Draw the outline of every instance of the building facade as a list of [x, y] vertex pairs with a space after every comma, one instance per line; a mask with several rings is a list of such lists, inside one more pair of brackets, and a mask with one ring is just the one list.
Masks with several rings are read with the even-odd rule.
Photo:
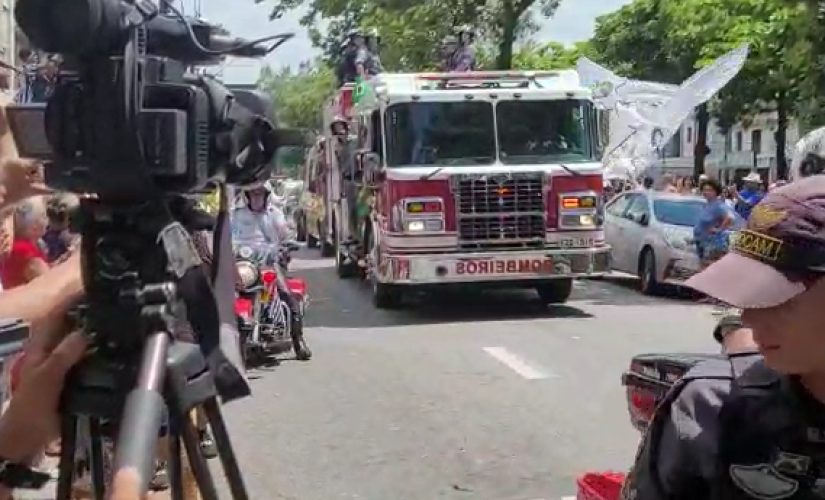
[[[709, 126], [707, 144], [711, 151], [709, 156], [705, 159], [705, 172], [726, 183], [733, 183], [753, 171], [758, 172], [767, 183], [776, 179], [777, 151], [775, 136], [777, 128], [777, 117], [774, 111], [762, 112], [747, 123], [737, 123], [727, 131], [722, 130], [713, 120]], [[697, 124], [695, 117], [691, 116], [682, 125], [666, 148], [656, 170], [670, 173], [680, 176], [692, 176]], [[791, 120], [786, 133], [786, 143], [784, 147], [788, 163], [794, 147], [800, 136], [797, 124]]]

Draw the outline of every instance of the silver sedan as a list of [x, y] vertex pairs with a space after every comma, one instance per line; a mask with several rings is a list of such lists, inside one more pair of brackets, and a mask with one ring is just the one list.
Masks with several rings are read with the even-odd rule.
[[677, 285], [699, 270], [699, 260], [692, 242], [693, 230], [706, 203], [702, 197], [640, 190], [622, 193], [610, 201], [605, 208], [605, 235], [607, 243], [612, 246], [612, 266], [614, 270], [637, 275], [641, 278], [641, 291], [646, 294], [658, 294], [666, 284]]

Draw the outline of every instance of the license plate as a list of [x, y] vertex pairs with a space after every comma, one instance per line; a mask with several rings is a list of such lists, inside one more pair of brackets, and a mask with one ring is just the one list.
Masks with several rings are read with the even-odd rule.
[[262, 304], [266, 304], [270, 301], [271, 295], [271, 293], [269, 289], [264, 289], [260, 294], [260, 299]]
[[559, 240], [559, 246], [563, 248], [588, 248], [594, 246], [594, 238], [581, 238], [571, 237], [569, 238], [563, 238]]
[[551, 260], [547, 258], [527, 258], [525, 259], [473, 259], [463, 260], [455, 264], [454, 274], [459, 275], [471, 275], [494, 276], [534, 274], [553, 274], [553, 265]]

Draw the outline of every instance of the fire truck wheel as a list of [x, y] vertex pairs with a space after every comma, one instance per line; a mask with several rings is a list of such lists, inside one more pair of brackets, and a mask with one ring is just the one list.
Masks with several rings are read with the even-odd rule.
[[320, 243], [320, 251], [322, 257], [331, 257], [335, 256], [336, 250], [335, 245], [329, 242], [325, 239], [322, 239]]
[[340, 249], [336, 249], [336, 269], [338, 277], [342, 279], [347, 279], [357, 277], [359, 270], [357, 263], [345, 256]]
[[573, 278], [560, 278], [540, 284], [535, 288], [542, 302], [546, 304], [561, 304], [566, 302], [569, 298], [572, 292], [573, 284]]
[[296, 230], [296, 241], [303, 242], [307, 241], [306, 219], [302, 214], [301, 216], [297, 217]]
[[398, 309], [402, 306], [403, 300], [403, 294], [401, 288], [396, 285], [387, 284], [378, 282], [376, 278], [372, 278], [372, 286], [373, 290], [372, 297], [374, 306], [379, 309]]

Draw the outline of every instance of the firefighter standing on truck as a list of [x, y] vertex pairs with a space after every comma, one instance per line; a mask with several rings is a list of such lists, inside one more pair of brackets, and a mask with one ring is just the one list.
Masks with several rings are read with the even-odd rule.
[[732, 238], [731, 252], [685, 283], [689, 287], [742, 310], [742, 322], [751, 329], [758, 352], [736, 354], [698, 364], [680, 380], [658, 408], [622, 491], [622, 498], [638, 500], [693, 500], [804, 499], [825, 497], [825, 332], [821, 327], [825, 317], [825, 175], [813, 175], [771, 191], [755, 206], [745, 229]]

